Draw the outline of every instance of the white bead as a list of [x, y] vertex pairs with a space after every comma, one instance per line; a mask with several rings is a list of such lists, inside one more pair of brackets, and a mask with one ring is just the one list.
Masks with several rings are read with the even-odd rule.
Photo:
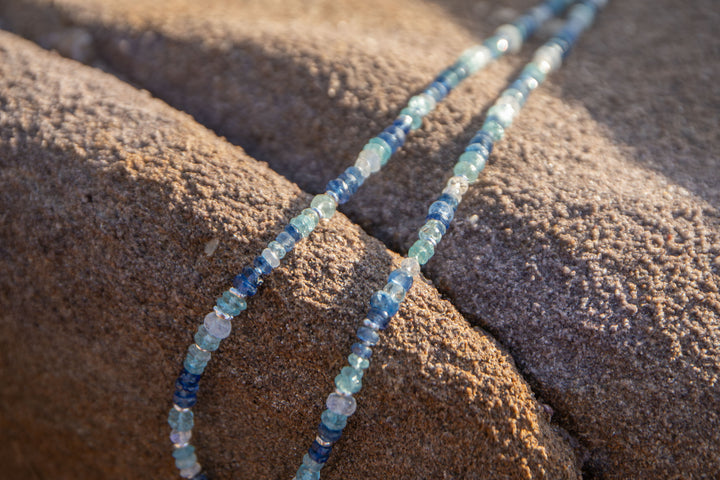
[[341, 415], [350, 416], [356, 411], [357, 405], [355, 399], [351, 396], [338, 393], [333, 393], [328, 396], [326, 403], [327, 408], [334, 413]]
[[262, 257], [269, 263], [272, 268], [277, 268], [280, 264], [280, 259], [276, 256], [274, 252], [268, 248], [267, 248], [262, 251]]
[[231, 330], [231, 323], [229, 320], [218, 317], [214, 311], [204, 318], [204, 325], [209, 334], [216, 338], [221, 339], [227, 338], [230, 334]]
[[367, 160], [370, 167], [370, 172], [374, 173], [378, 172], [381, 168], [381, 157], [376, 151], [372, 150], [364, 150], [358, 155], [358, 160], [363, 159]]
[[550, 46], [546, 45], [539, 48], [534, 54], [533, 61], [544, 74], [550, 73], [549, 72], [557, 70], [562, 64], [562, 49], [557, 45], [552, 45]]
[[523, 43], [522, 34], [518, 27], [510, 24], [504, 24], [497, 28], [495, 34], [504, 37], [508, 42], [508, 50], [513, 53], [518, 52], [521, 48]]
[[364, 157], [360, 157], [355, 161], [355, 166], [365, 178], [369, 177], [371, 174], [371, 166], [369, 160]]
[[420, 266], [416, 258], [412, 257], [413, 258], [405, 258], [401, 264], [400, 269], [404, 271], [413, 277], [417, 276], [420, 272]]
[[483, 45], [478, 45], [468, 49], [461, 55], [460, 59], [465, 61], [469, 71], [471, 74], [476, 72], [487, 65], [492, 60], [492, 53], [489, 48]]
[[460, 194], [463, 195], [468, 191], [469, 185], [467, 178], [463, 176], [453, 176], [448, 180], [447, 185], [449, 187], [456, 186], [460, 189]]

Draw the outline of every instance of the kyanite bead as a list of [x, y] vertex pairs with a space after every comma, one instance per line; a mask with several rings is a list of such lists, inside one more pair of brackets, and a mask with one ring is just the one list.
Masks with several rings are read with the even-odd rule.
[[447, 230], [451, 222], [454, 217], [454, 208], [447, 203], [440, 201], [436, 201], [429, 207], [428, 211], [428, 215], [426, 217], [427, 220], [437, 220], [442, 223]]
[[402, 129], [406, 135], [410, 131], [413, 120], [412, 116], [405, 114], [401, 112], [397, 118], [392, 125]]
[[193, 453], [185, 457], [181, 458], [176, 458], [175, 463], [177, 468], [183, 470], [181, 469], [186, 469], [194, 465], [197, 461], [197, 456]]
[[192, 408], [196, 404], [197, 400], [197, 396], [194, 394], [190, 394], [184, 391], [180, 392], [175, 392], [173, 396], [173, 404], [181, 408]]
[[291, 234], [287, 232], [287, 227], [284, 231], [277, 235], [276, 241], [284, 250], [286, 254], [290, 252], [293, 248], [296, 242], [295, 238]]
[[413, 284], [413, 275], [404, 269], [398, 268], [390, 273], [388, 278], [388, 282], [396, 284], [402, 288], [405, 292], [409, 291]]
[[449, 90], [454, 88], [458, 85], [460, 80], [457, 74], [451, 68], [445, 70], [434, 80], [442, 84]]
[[325, 194], [319, 194], [314, 197], [311, 203], [311, 207], [316, 209], [324, 219], [328, 219], [332, 217], [336, 210], [336, 204], [334, 200], [329, 196]]
[[188, 431], [192, 429], [194, 425], [193, 412], [189, 410], [180, 411], [173, 407], [169, 413], [168, 419], [168, 423], [173, 430], [182, 431]]
[[[350, 166], [337, 178], [341, 179], [347, 185], [349, 194], [352, 195], [357, 192], [360, 186], [363, 184], [366, 177], [363, 174], [358, 168], [354, 166]], [[332, 196], [328, 195], [333, 200]]]
[[193, 479], [199, 474], [202, 468], [200, 464], [196, 460], [194, 464], [184, 468], [181, 468], [179, 473], [182, 478]]
[[453, 173], [457, 176], [461, 176], [465, 178], [470, 182], [476, 181], [479, 175], [479, 171], [477, 167], [470, 163], [466, 162], [459, 162], [454, 166]]
[[419, 231], [418, 237], [422, 240], [427, 241], [435, 246], [439, 243], [442, 238], [445, 228], [443, 223], [434, 219], [427, 222]]
[[459, 157], [458, 161], [464, 161], [472, 164], [477, 167], [479, 171], [483, 170], [485, 166], [487, 157], [484, 152], [474, 151], [466, 151]]
[[477, 144], [482, 145], [489, 155], [492, 151], [494, 144], [494, 140], [491, 134], [483, 130], [479, 130], [471, 140], [470, 144]]
[[363, 370], [368, 368], [370, 363], [367, 359], [360, 357], [353, 353], [348, 356], [348, 363], [354, 368], [359, 369], [363, 369]]
[[332, 449], [332, 445], [328, 446], [322, 445], [316, 440], [314, 440], [309, 449], [308, 454], [311, 458], [319, 463], [327, 462]]
[[387, 292], [381, 291], [376, 291], [371, 297], [370, 306], [383, 312], [389, 317], [394, 316], [397, 312], [399, 308], [399, 303], [391, 298], [391, 297]]
[[408, 253], [408, 257], [416, 258], [420, 265], [425, 265], [434, 254], [434, 249], [433, 245], [429, 242], [425, 240], [418, 240], [411, 247]]
[[378, 172], [381, 168], [381, 158], [378, 152], [374, 150], [369, 149], [367, 150], [362, 150], [358, 156], [355, 165], [363, 174], [366, 177], [370, 175], [365, 175], [366, 172], [374, 173]]
[[205, 350], [210, 351], [216, 351], [219, 347], [221, 339], [215, 337], [208, 332], [204, 325], [205, 324], [200, 325], [196, 334], [194, 338], [196, 344]]
[[231, 331], [231, 323], [229, 320], [219, 317], [213, 312], [205, 316], [203, 324], [207, 332], [211, 335], [219, 339], [223, 339], [228, 337]]
[[171, 432], [170, 437], [171, 442], [176, 445], [183, 445], [187, 444], [190, 440], [192, 436], [192, 430], [181, 431], [173, 429]]
[[[262, 254], [254, 259], [253, 264], [254, 268], [259, 271], [261, 275], [265, 275], [270, 274], [273, 268], [266, 258]], [[279, 265], [279, 259], [278, 262]]]
[[172, 456], [176, 459], [181, 459], [190, 457], [195, 451], [195, 447], [191, 445], [186, 445], [182, 447], [177, 448], [173, 451]]
[[335, 443], [341, 438], [342, 434], [342, 430], [333, 430], [328, 428], [325, 424], [321, 422], [318, 428], [318, 436], [323, 442], [330, 443]]
[[328, 410], [339, 415], [350, 416], [355, 413], [357, 406], [356, 401], [351, 395], [343, 395], [336, 393], [331, 393], [328, 397], [326, 403]]
[[402, 302], [406, 295], [406, 291], [403, 287], [396, 283], [388, 282], [382, 290], [387, 293], [394, 300], [398, 302]]
[[[357, 337], [364, 343], [368, 345], [373, 346], [377, 344], [379, 340], [379, 336], [375, 330], [365, 326], [363, 326], [358, 329], [357, 333]], [[354, 393], [353, 391], [349, 393]]]
[[372, 354], [372, 351], [370, 347], [361, 343], [354, 343], [351, 348], [351, 352], [362, 358], [369, 360]]
[[262, 281], [260, 277], [261, 273], [260, 271], [252, 267], [245, 267], [240, 274], [233, 279], [233, 286], [241, 295], [246, 297], [253, 296], [257, 291], [258, 286], [262, 284]]
[[247, 308], [247, 303], [244, 297], [236, 295], [229, 291], [225, 291], [222, 295], [216, 302], [217, 306], [226, 314], [233, 317], [236, 316]]
[[337, 204], [343, 204], [349, 200], [350, 196], [350, 190], [348, 185], [340, 178], [336, 178], [328, 183], [326, 187], [326, 194], [327, 194], [333, 197]]
[[397, 151], [404, 143], [405, 139], [405, 134], [402, 129], [397, 128], [392, 126], [387, 128], [377, 136], [386, 141], [390, 146], [393, 153]]
[[494, 142], [498, 141], [503, 138], [504, 133], [504, 129], [500, 123], [491, 117], [486, 119], [483, 125], [482, 130], [490, 134]]
[[298, 470], [293, 480], [320, 480], [320, 471], [313, 471], [303, 465], [301, 465]]
[[417, 110], [422, 116], [426, 115], [435, 108], [436, 103], [435, 99], [431, 96], [424, 93], [410, 98], [408, 105], [409, 108]]
[[517, 53], [521, 49], [523, 42], [523, 34], [517, 26], [510, 24], [505, 24], [497, 28], [495, 34], [504, 38], [508, 40], [508, 50], [512, 53]]
[[260, 258], [264, 259], [267, 264], [273, 269], [277, 268], [280, 264], [280, 259], [273, 251], [267, 248], [262, 251]]
[[191, 477], [191, 479], [189, 480], [209, 480], [206, 474], [198, 472], [195, 476]]
[[[433, 98], [437, 103], [446, 97], [449, 92], [445, 86], [441, 82], [434, 81], [430, 85], [423, 93]], [[424, 116], [419, 111], [417, 115]]]
[[182, 388], [187, 388], [190, 386], [196, 386], [202, 377], [202, 375], [198, 374], [193, 374], [184, 369], [183, 370], [178, 377], [176, 383], [179, 383], [185, 386]]
[[454, 209], [458, 209], [457, 208], [459, 204], [460, 198], [453, 196], [450, 195], [444, 192], [443, 192], [441, 196], [437, 200], [448, 204]]
[[411, 117], [411, 130], [416, 130], [421, 127], [422, 123], [422, 116], [417, 109], [405, 108], [399, 113]]

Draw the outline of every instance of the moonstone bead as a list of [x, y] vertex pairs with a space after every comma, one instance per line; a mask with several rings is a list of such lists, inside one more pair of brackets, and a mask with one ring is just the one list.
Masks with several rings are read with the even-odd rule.
[[327, 408], [332, 412], [339, 415], [350, 416], [355, 413], [357, 406], [356, 400], [351, 395], [342, 395], [337, 393], [333, 393], [328, 396], [326, 403]]
[[405, 258], [401, 263], [400, 269], [408, 273], [412, 277], [419, 275], [421, 270], [419, 262], [414, 258]]
[[497, 28], [495, 34], [504, 38], [508, 40], [508, 50], [512, 53], [517, 53], [521, 49], [523, 42], [523, 34], [517, 26], [509, 24], [505, 24]]
[[203, 324], [209, 334], [219, 339], [227, 338], [230, 334], [232, 328], [230, 320], [218, 317], [214, 311], [205, 317]]
[[416, 258], [419, 264], [422, 265], [426, 264], [429, 260], [434, 254], [434, 249], [433, 245], [429, 242], [425, 240], [418, 240], [411, 247], [408, 253], [408, 257], [412, 257]]
[[503, 104], [497, 105], [497, 104], [489, 109], [487, 113], [488, 117], [492, 116], [505, 128], [510, 126], [517, 112], [511, 105], [507, 104]]
[[331, 218], [334, 214], [336, 210], [336, 204], [333, 199], [329, 196], [325, 194], [319, 194], [314, 197], [311, 203], [311, 207], [315, 208], [319, 212], [323, 219], [327, 219]]
[[171, 432], [170, 437], [171, 442], [176, 445], [183, 445], [187, 444], [190, 440], [192, 436], [192, 430], [181, 431], [173, 429]]
[[370, 139], [365, 148], [370, 149], [369, 145], [377, 145], [381, 149], [374, 149], [381, 154], [381, 162], [383, 165], [387, 163], [388, 160], [392, 154], [392, 148], [383, 138], [375, 137]]
[[363, 173], [368, 170], [372, 173], [378, 172], [381, 168], [381, 158], [379, 154], [375, 151], [371, 150], [362, 150], [358, 156], [355, 166], [363, 172]]
[[278, 267], [280, 264], [280, 258], [277, 257], [273, 251], [267, 248], [262, 251], [261, 255], [273, 269]]

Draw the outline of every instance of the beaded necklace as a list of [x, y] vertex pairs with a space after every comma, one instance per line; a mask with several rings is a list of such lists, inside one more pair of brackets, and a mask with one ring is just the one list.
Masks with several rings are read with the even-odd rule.
[[[207, 480], [190, 441], [194, 422], [192, 408], [196, 403], [200, 379], [213, 351], [217, 350], [222, 339], [227, 338], [231, 330], [231, 319], [247, 308], [246, 298], [254, 295], [262, 282], [261, 277], [270, 273], [297, 242], [309, 235], [321, 219], [331, 219], [338, 204], [346, 203], [371, 173], [376, 173], [403, 144], [408, 133], [419, 128], [423, 118], [463, 80], [506, 53], [518, 51], [525, 40], [550, 18], [563, 12], [574, 0], [546, 0], [511, 23], [500, 26], [491, 38], [465, 51], [453, 65], [440, 73], [424, 92], [412, 98], [391, 126], [367, 143], [354, 164], [327, 185], [326, 192], [315, 196], [309, 208], [303, 209], [250, 265], [234, 278], [233, 287], [222, 294], [212, 312], [205, 317], [197, 332], [185, 358], [182, 371], [177, 379], [168, 421], [172, 429], [170, 438], [174, 446], [173, 456], [181, 477], [194, 480]], [[355, 413], [357, 405], [353, 395], [361, 390], [363, 373], [369, 366], [373, 348], [379, 341], [379, 332], [388, 326], [423, 265], [434, 255], [436, 247], [449, 227], [462, 197], [484, 168], [495, 143], [500, 140], [525, 103], [530, 93], [544, 82], [547, 74], [558, 69], [581, 33], [591, 25], [598, 11], [606, 5], [608, 0], [581, 0], [570, 9], [567, 20], [561, 30], [536, 51], [533, 58], [488, 111], [485, 121], [454, 166], [453, 173], [441, 195], [429, 208], [426, 222], [399, 268], [390, 273], [387, 284], [371, 296], [369, 310], [357, 332], [358, 343], [353, 344], [348, 363], [335, 378], [335, 391], [328, 396], [316, 436], [293, 480], [318, 480], [320, 471], [328, 460], [332, 447], [340, 438], [348, 417]]]

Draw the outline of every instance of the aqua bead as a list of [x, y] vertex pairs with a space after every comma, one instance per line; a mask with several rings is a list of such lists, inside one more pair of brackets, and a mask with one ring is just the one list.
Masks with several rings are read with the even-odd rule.
[[493, 59], [493, 55], [486, 45], [476, 45], [464, 51], [459, 58], [458, 61], [467, 66], [469, 73], [474, 73], [487, 65]]
[[326, 403], [328, 410], [339, 415], [350, 416], [355, 413], [357, 406], [356, 400], [351, 395], [343, 395], [336, 393], [331, 393], [328, 397]]
[[169, 411], [168, 422], [172, 429], [179, 431], [187, 431], [192, 430], [194, 425], [194, 421], [193, 412], [190, 410], [180, 411], [174, 408]]
[[348, 395], [358, 392], [362, 387], [362, 370], [355, 369], [351, 367], [344, 367], [339, 375], [336, 376], [335, 383], [338, 391]]
[[409, 108], [405, 108], [399, 113], [410, 116], [412, 120], [411, 125], [411, 130], [416, 130], [421, 127], [422, 123], [422, 117], [417, 110]]
[[320, 471], [313, 471], [303, 465], [301, 465], [298, 470], [293, 480], [320, 480]]
[[419, 264], [422, 265], [426, 264], [429, 260], [434, 254], [434, 248], [432, 244], [424, 240], [418, 240], [411, 247], [408, 253], [408, 257], [416, 258]]
[[180, 469], [179, 473], [182, 478], [193, 480], [202, 480], [204, 476], [206, 480], [207, 480], [207, 476], [200, 474], [201, 470], [201, 465], [197, 462], [187, 467]]
[[494, 142], [498, 141], [503, 138], [504, 133], [504, 129], [502, 125], [495, 119], [491, 117], [486, 119], [483, 125], [482, 130], [490, 134]]
[[284, 246], [277, 241], [271, 241], [268, 245], [268, 249], [280, 260], [282, 260], [285, 256], [287, 251], [286, 250]]
[[311, 458], [308, 454], [303, 455], [302, 465], [304, 466], [308, 469], [315, 472], [319, 472], [324, 466], [324, 464], [322, 463], [317, 462]]
[[381, 152], [381, 164], [386, 164], [391, 155], [393, 151], [390, 145], [383, 139], [378, 137], [375, 137], [369, 140], [368, 145], [378, 145], [382, 149], [378, 151]]
[[202, 348], [208, 351], [216, 351], [219, 347], [221, 339], [215, 337], [209, 334], [207, 330], [204, 325], [200, 325], [197, 332], [194, 337], [195, 343]]
[[343, 430], [347, 423], [347, 416], [340, 414], [334, 412], [328, 409], [323, 411], [321, 415], [321, 422], [325, 425], [330, 429], [335, 430]]
[[478, 171], [482, 171], [485, 167], [486, 161], [487, 156], [483, 152], [477, 151], [466, 151], [459, 157], [458, 161], [462, 161], [470, 163], [477, 167]]
[[451, 68], [450, 68], [443, 71], [435, 80], [436, 81], [443, 84], [449, 90], [454, 88], [460, 83], [460, 79], [457, 73]]
[[531, 62], [523, 68], [522, 73], [526, 74], [530, 76], [536, 80], [539, 84], [543, 82], [546, 78], [546, 74], [535, 64]]
[[363, 370], [368, 368], [370, 364], [369, 360], [361, 357], [353, 353], [348, 356], [348, 363], [354, 368], [359, 369], [363, 369]]
[[435, 108], [436, 104], [435, 99], [431, 96], [425, 93], [411, 97], [408, 103], [408, 107], [416, 110], [423, 116], [427, 115], [431, 111]]
[[217, 305], [223, 312], [232, 317], [236, 316], [247, 308], [247, 303], [245, 299], [234, 294], [229, 291], [225, 291], [217, 301]]
[[467, 162], [458, 162], [455, 166], [453, 170], [454, 175], [461, 176], [465, 178], [470, 182], [476, 181], [479, 175], [479, 169], [473, 165]]
[[192, 344], [189, 348], [184, 362], [184, 366], [190, 373], [202, 373], [208, 362], [211, 356], [210, 352], [202, 350], [195, 344]]
[[311, 203], [311, 207], [316, 209], [324, 219], [328, 219], [332, 217], [336, 210], [336, 204], [333, 199], [329, 196], [325, 194], [319, 194], [314, 197]]
[[439, 243], [442, 238], [443, 234], [444, 226], [440, 221], [434, 219], [427, 222], [419, 231], [418, 237], [422, 240], [427, 241], [435, 246]]
[[192, 431], [189, 430], [185, 431], [179, 431], [174, 429], [171, 431], [170, 438], [171, 442], [176, 445], [184, 445], [188, 443], [192, 437]]
[[291, 219], [290, 224], [295, 227], [303, 238], [307, 237], [312, 231], [314, 227], [309, 219], [305, 215], [301, 214]]
[[175, 449], [172, 454], [175, 459], [179, 459], [186, 458], [192, 455], [195, 451], [195, 447], [191, 445], [187, 445], [180, 448]]
[[178, 469], [186, 469], [192, 467], [197, 461], [197, 456], [192, 452], [189, 456], [175, 459], [175, 464]]

